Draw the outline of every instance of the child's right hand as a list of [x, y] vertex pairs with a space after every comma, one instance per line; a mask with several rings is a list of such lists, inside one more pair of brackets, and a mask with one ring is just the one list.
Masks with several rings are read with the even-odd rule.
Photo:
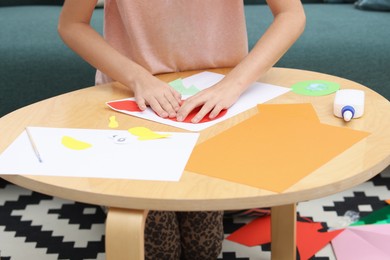
[[151, 75], [147, 75], [142, 77], [136, 82], [131, 86], [137, 104], [141, 110], [145, 110], [148, 105], [152, 108], [153, 111], [161, 117], [165, 118], [167, 117], [172, 118], [176, 117], [176, 112], [179, 110], [181, 101], [181, 95], [174, 89], [166, 83]]

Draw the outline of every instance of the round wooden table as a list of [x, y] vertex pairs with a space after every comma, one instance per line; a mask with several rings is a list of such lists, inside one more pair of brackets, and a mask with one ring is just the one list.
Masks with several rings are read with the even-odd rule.
[[[366, 95], [365, 113], [363, 117], [346, 123], [332, 115], [334, 94], [317, 97], [304, 96], [289, 92], [267, 103], [312, 103], [322, 123], [370, 132], [369, 136], [316, 170], [281, 194], [186, 171], [179, 182], [170, 182], [109, 179], [15, 175], [1, 175], [4, 179], [31, 190], [67, 199], [109, 207], [106, 226], [106, 259], [144, 259], [144, 223], [148, 210], [191, 211], [244, 209], [258, 207], [272, 207], [272, 259], [295, 259], [295, 239], [296, 203], [329, 195], [348, 189], [369, 179], [379, 173], [390, 164], [390, 102], [375, 92], [361, 85], [346, 79], [324, 74], [294, 69], [273, 68], [258, 81], [286, 87], [300, 81], [321, 79], [339, 83], [343, 88], [364, 90]], [[121, 124], [119, 129], [127, 129], [135, 125], [147, 127], [156, 131], [185, 131], [172, 127], [114, 112], [105, 105], [107, 101], [130, 97], [132, 93], [125, 87], [117, 82], [83, 89], [54, 97], [22, 108], [5, 116], [0, 119], [0, 152], [5, 150], [27, 126], [78, 128], [107, 129], [108, 117], [114, 113]], [[201, 132], [198, 144], [220, 133], [238, 123], [256, 114], [256, 107]], [[166, 74], [157, 77], [168, 82], [181, 77], [187, 77], [200, 71]], [[230, 69], [216, 69], [211, 71], [226, 74]]]

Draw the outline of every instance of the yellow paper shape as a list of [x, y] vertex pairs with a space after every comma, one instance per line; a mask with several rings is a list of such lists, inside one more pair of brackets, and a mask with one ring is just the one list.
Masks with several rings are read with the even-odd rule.
[[115, 116], [111, 116], [109, 119], [109, 128], [117, 128], [119, 125], [117, 121], [116, 122], [116, 118]]
[[258, 104], [259, 113], [218, 135], [195, 147], [186, 167], [189, 171], [277, 192], [282, 192], [351, 146], [370, 134], [366, 132], [357, 131], [347, 128], [337, 127], [320, 123], [311, 104]]
[[61, 142], [64, 146], [70, 149], [75, 150], [83, 150], [92, 147], [92, 145], [88, 143], [78, 140], [68, 136], [63, 136]]
[[171, 136], [168, 134], [160, 134], [153, 131], [145, 127], [134, 127], [127, 130], [132, 134], [136, 136], [138, 136], [138, 140], [149, 140], [165, 138]]

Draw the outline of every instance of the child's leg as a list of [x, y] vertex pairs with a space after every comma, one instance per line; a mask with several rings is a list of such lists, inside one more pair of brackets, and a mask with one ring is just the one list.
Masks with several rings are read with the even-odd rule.
[[175, 212], [159, 211], [149, 211], [146, 221], [145, 226], [145, 260], [167, 260], [180, 259], [181, 246], [179, 228], [177, 218]]
[[222, 249], [222, 242], [224, 238], [223, 227], [223, 211], [214, 211], [212, 212], [179, 212], [177, 215], [180, 227], [180, 232], [182, 247], [182, 259], [188, 260], [209, 259], [217, 259]]

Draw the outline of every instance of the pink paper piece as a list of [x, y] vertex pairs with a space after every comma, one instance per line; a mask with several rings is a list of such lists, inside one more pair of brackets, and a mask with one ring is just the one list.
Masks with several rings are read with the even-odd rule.
[[366, 259], [385, 260], [390, 259], [390, 224], [378, 224], [374, 225], [351, 226], [347, 228], [338, 236], [332, 240], [332, 244], [337, 260], [368, 260]]

